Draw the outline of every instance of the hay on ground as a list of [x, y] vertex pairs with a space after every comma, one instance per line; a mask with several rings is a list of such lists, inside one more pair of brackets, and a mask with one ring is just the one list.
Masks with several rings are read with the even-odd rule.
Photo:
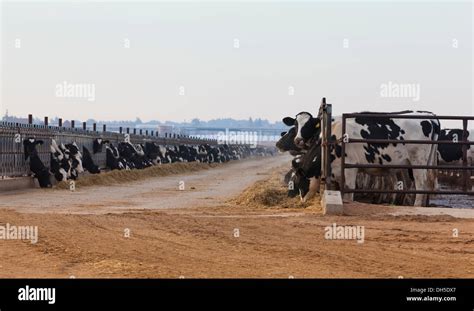
[[291, 198], [287, 196], [288, 191], [281, 181], [281, 172], [275, 172], [268, 179], [257, 182], [245, 190], [235, 198], [231, 200], [231, 203], [238, 205], [267, 208], [298, 208], [313, 207], [320, 208], [319, 199], [318, 195], [313, 199], [303, 203], [299, 197]]
[[[77, 187], [97, 186], [119, 184], [127, 182], [143, 180], [149, 178], [173, 175], [178, 174], [198, 171], [215, 167], [220, 165], [215, 163], [209, 164], [210, 163], [188, 162], [179, 162], [177, 163], [165, 164], [146, 168], [141, 170], [117, 170], [105, 172], [95, 175], [87, 174], [89, 175], [82, 175], [76, 182]], [[62, 182], [57, 185], [57, 189], [69, 189], [69, 182]]]

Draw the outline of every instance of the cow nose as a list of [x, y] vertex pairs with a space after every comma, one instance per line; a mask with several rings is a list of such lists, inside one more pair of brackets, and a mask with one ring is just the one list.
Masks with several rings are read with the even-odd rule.
[[297, 146], [302, 144], [303, 139], [301, 138], [295, 138], [294, 140], [296, 146], [297, 144]]

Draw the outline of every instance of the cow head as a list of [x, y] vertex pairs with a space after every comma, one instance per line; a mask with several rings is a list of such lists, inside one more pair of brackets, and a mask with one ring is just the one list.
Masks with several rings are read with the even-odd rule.
[[145, 156], [144, 147], [142, 144], [137, 144], [133, 146], [136, 152], [139, 156]]
[[294, 141], [295, 141], [296, 135], [296, 129], [297, 128], [293, 127], [291, 129], [286, 132], [282, 132], [281, 134], [281, 138], [277, 141], [276, 146], [280, 152], [284, 152], [289, 151], [290, 154], [294, 156], [298, 155], [304, 152], [304, 150], [297, 146]]
[[294, 143], [298, 148], [305, 149], [309, 146], [314, 137], [319, 137], [321, 129], [321, 123], [319, 118], [314, 118], [310, 113], [306, 112], [302, 112], [297, 114], [295, 118], [287, 117], [283, 118], [283, 123], [288, 126], [294, 126], [296, 132], [295, 134]]

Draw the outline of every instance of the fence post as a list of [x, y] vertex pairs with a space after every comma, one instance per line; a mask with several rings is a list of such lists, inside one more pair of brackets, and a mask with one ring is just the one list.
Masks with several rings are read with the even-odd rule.
[[82, 125], [84, 131], [88, 130], [87, 129], [87, 123], [85, 122], [82, 123], [83, 127]]
[[48, 117], [46, 115], [44, 118], [44, 123], [45, 127], [48, 127], [49, 123], [48, 121]]
[[344, 138], [346, 133], [346, 116], [344, 113], [342, 116], [342, 130], [341, 153], [341, 184], [340, 186], [341, 196], [344, 197], [345, 189], [346, 189], [345, 184], [345, 142]]
[[103, 132], [106, 132], [107, 129], [106, 124], [103, 124]]
[[97, 130], [97, 124], [95, 123], [93, 123], [93, 131], [96, 132]]
[[123, 128], [121, 127], [119, 127], [119, 133], [122, 134], [123, 130]]
[[31, 124], [29, 125], [33, 124], [33, 116], [34, 115], [30, 114], [28, 116], [28, 124]]
[[71, 120], [70, 125], [71, 123], [71, 128], [74, 129], [75, 127], [75, 121], [73, 120]]
[[59, 118], [58, 121], [58, 127], [63, 127], [63, 122], [62, 118]]
[[[331, 190], [331, 176], [332, 174], [331, 170], [330, 153], [330, 148], [329, 143], [331, 143], [332, 129], [332, 105], [327, 103], [326, 108], [325, 119], [326, 133], [326, 137], [328, 145], [327, 144], [325, 152], [326, 166], [326, 170], [325, 174], [326, 179], [326, 183], [325, 188]], [[338, 143], [335, 140], [334, 143]]]
[[129, 134], [130, 134], [130, 128], [127, 127], [126, 129], [126, 133]]
[[[463, 186], [463, 191], [467, 191], [467, 190], [469, 186], [469, 182], [470, 176], [468, 176], [468, 170], [463, 169], [463, 177], [464, 181]], [[467, 162], [467, 151], [468, 147], [465, 143], [462, 146], [462, 159], [463, 167], [467, 167], [468, 163]], [[467, 131], [468, 122], [467, 119], [463, 119], [463, 133], [462, 138], [463, 142], [468, 142], [468, 138], [467, 138], [469, 134]]]

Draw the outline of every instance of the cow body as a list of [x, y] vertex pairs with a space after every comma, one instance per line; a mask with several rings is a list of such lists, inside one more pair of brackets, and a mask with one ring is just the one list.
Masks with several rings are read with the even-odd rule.
[[25, 161], [29, 159], [29, 170], [33, 173], [33, 177], [37, 179], [41, 188], [48, 188], [52, 187], [49, 170], [45, 166], [41, 160], [36, 149], [36, 145], [42, 145], [44, 142], [41, 140], [37, 140], [34, 138], [28, 138], [23, 141]]
[[83, 147], [83, 166], [85, 170], [92, 174], [100, 174], [101, 170], [100, 169], [93, 161], [90, 151], [84, 146]]

